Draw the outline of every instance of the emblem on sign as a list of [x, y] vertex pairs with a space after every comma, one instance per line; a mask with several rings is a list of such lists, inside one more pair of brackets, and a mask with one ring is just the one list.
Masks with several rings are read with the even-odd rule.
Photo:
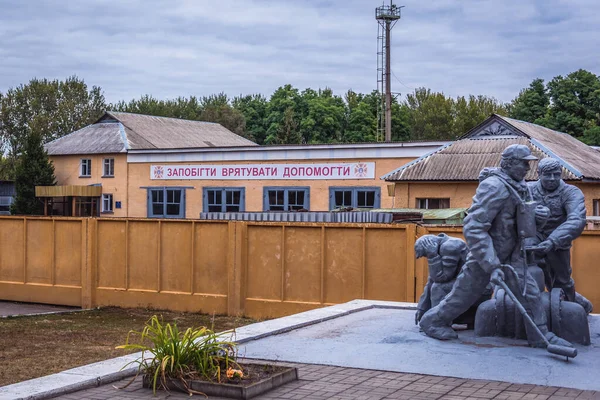
[[364, 163], [359, 163], [355, 165], [354, 169], [354, 173], [356, 177], [363, 177], [367, 176], [368, 170], [368, 166]]
[[162, 179], [163, 177], [164, 171], [163, 166], [154, 166], [154, 178], [157, 179]]

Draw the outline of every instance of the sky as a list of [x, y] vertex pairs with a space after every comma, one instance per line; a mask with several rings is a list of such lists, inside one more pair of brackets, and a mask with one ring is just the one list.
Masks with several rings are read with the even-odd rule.
[[[230, 96], [260, 93], [268, 97], [279, 87], [289, 83], [300, 89], [329, 87], [340, 96], [349, 89], [366, 94], [377, 88], [377, 24], [375, 10], [382, 0], [299, 0], [291, 1], [251, 0], [0, 0], [0, 93], [35, 78], [62, 79], [75, 74], [90, 86], [101, 86], [107, 102], [128, 101], [148, 93], [160, 99], [207, 95], [223, 92]], [[583, 68], [600, 75], [600, 0], [397, 0], [396, 5], [403, 5], [402, 17], [392, 30], [392, 90], [403, 96], [419, 87], [426, 87], [453, 97], [484, 94], [507, 103], [535, 78], [551, 79]]]

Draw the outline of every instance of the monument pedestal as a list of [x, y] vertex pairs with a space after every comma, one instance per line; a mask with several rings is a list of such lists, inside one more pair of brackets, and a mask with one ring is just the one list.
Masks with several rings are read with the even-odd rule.
[[[250, 358], [330, 365], [473, 379], [482, 379], [525, 384], [556, 386], [588, 390], [600, 390], [600, 382], [597, 378], [597, 373], [600, 369], [600, 315], [589, 315], [591, 346], [575, 345], [579, 353], [577, 357], [567, 362], [565, 358], [550, 354], [543, 349], [529, 347], [525, 340], [500, 337], [477, 337], [472, 330], [458, 332], [459, 339], [450, 341], [440, 341], [426, 336], [414, 323], [415, 310], [402, 303], [358, 300], [286, 317], [300, 328], [241, 344], [240, 353]], [[285, 330], [279, 320], [265, 321]]]

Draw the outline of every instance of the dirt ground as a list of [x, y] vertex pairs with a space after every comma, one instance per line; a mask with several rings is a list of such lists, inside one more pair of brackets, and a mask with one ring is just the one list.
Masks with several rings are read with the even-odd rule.
[[6, 385], [59, 372], [68, 369], [127, 354], [125, 350], [116, 350], [115, 346], [125, 343], [128, 331], [132, 330], [141, 331], [145, 322], [154, 315], [162, 315], [164, 322], [176, 322], [179, 329], [204, 326], [211, 327], [217, 332], [256, 322], [251, 319], [222, 316], [213, 316], [204, 314], [135, 309], [104, 308], [102, 309], [63, 314], [18, 317], [0, 319], [0, 386]]

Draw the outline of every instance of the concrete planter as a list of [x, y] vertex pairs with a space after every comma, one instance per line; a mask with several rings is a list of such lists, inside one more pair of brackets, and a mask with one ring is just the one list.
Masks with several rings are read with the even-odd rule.
[[[288, 367], [282, 371], [278, 372], [267, 378], [249, 385], [245, 386], [234, 384], [208, 382], [196, 380], [188, 381], [188, 385], [192, 390], [204, 393], [208, 396], [214, 396], [231, 398], [236, 399], [250, 399], [287, 383], [298, 379], [297, 368], [293, 367]], [[185, 389], [179, 381], [169, 379], [168, 386], [169, 390], [185, 391]], [[143, 381], [143, 387], [148, 388], [152, 388], [151, 380], [148, 376], [144, 376]]]

